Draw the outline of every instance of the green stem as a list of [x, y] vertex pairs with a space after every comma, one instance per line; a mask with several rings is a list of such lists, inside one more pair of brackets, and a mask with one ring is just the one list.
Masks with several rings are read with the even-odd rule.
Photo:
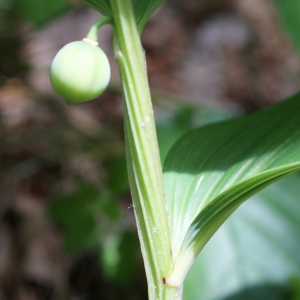
[[172, 272], [173, 264], [171, 250], [170, 231], [164, 196], [161, 165], [158, 147], [152, 106], [143, 50], [132, 9], [131, 0], [110, 0], [114, 24], [114, 45], [115, 57], [119, 64], [122, 80], [124, 95], [124, 110], [126, 147], [129, 178], [135, 213], [148, 284], [149, 300], [178, 300], [182, 299], [181, 287], [170, 287], [164, 283], [164, 278], [168, 278]]
[[86, 37], [86, 39], [97, 42], [96, 41], [98, 40], [98, 32], [99, 30], [103, 25], [110, 24], [112, 25], [112, 21], [111, 18], [107, 17], [101, 17], [93, 24]]

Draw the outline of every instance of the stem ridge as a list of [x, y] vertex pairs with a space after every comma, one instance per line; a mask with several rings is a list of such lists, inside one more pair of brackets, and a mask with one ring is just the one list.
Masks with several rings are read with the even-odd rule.
[[173, 266], [169, 225], [163, 186], [162, 171], [156, 134], [155, 124], [146, 68], [144, 51], [141, 45], [140, 37], [134, 16], [131, 0], [109, 0], [113, 14], [113, 37], [115, 57], [119, 64], [123, 88], [126, 154], [128, 167], [130, 185], [141, 246], [146, 272], [150, 300], [167, 300], [182, 299], [182, 287], [176, 288], [165, 285], [162, 278], [168, 278], [172, 272]]

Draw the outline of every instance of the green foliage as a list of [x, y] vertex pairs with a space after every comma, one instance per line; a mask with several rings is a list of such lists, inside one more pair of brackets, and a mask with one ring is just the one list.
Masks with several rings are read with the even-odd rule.
[[247, 289], [225, 299], [226, 300], [242, 300], [240, 299], [247, 300], [271, 300], [269, 299], [276, 300], [286, 300], [290, 299], [291, 294], [291, 290], [287, 287], [282, 285], [259, 285]]
[[116, 282], [122, 286], [126, 286], [131, 280], [137, 272], [138, 262], [140, 255], [139, 242], [138, 238], [136, 234], [130, 231], [125, 230], [120, 234], [116, 240], [106, 244], [104, 254], [102, 260], [106, 269], [107, 274]]
[[[150, 16], [165, 0], [132, 0], [133, 7], [138, 27], [140, 31], [141, 32], [145, 24]], [[98, 11], [105, 16], [112, 17], [112, 13], [109, 0], [80, 0], [83, 2], [92, 7]]]
[[118, 265], [117, 274], [117, 279], [119, 283], [126, 285], [136, 272], [136, 265], [137, 267], [136, 261], [139, 256], [139, 241], [137, 235], [129, 231], [125, 231], [121, 237], [120, 244], [119, 243], [120, 260]]
[[[216, 124], [186, 133], [172, 148], [164, 166], [164, 180], [168, 211], [170, 215], [172, 254], [175, 264], [173, 273], [166, 281], [172, 286], [180, 286], [195, 258], [218, 229], [239, 206], [253, 195], [279, 179], [300, 169], [300, 136], [299, 125], [300, 95], [296, 95], [284, 103], [250, 116]], [[135, 202], [137, 220], [149, 283], [149, 294], [151, 299], [158, 298], [164, 293], [165, 286], [161, 282], [162, 275], [170, 266], [169, 260], [170, 252], [168, 229], [162, 225], [166, 220], [161, 186], [159, 173], [153, 174], [160, 166], [153, 167], [153, 155], [156, 146], [155, 141], [151, 142], [151, 134], [146, 134], [145, 115], [135, 113], [144, 111], [140, 101], [147, 92], [147, 87], [140, 88], [138, 83], [147, 81], [135, 80], [144, 76], [138, 39], [132, 37], [135, 28], [133, 15], [130, 10], [130, 6], [119, 1], [99, 0], [81, 0], [106, 16], [113, 17], [110, 2], [115, 10], [114, 29], [118, 32], [116, 45], [129, 57], [118, 57], [121, 68], [125, 99], [125, 115], [128, 163], [133, 197]], [[299, 270], [295, 267], [300, 265], [298, 250], [299, 233], [295, 228], [299, 226], [299, 216], [293, 212], [299, 210], [296, 204], [290, 207], [282, 202], [283, 196], [275, 203], [276, 193], [269, 202], [274, 204], [265, 209], [263, 200], [250, 218], [246, 212], [241, 220], [232, 226], [236, 230], [242, 226], [241, 237], [247, 235], [247, 239], [243, 241], [253, 260], [250, 266], [241, 267], [241, 255], [233, 255], [240, 260], [222, 268], [227, 273], [219, 276], [220, 264], [216, 264], [220, 255], [221, 246], [215, 245], [209, 255], [215, 254], [213, 259], [205, 259], [206, 265], [202, 263], [195, 278], [202, 274], [201, 282], [202, 288], [197, 285], [198, 294], [188, 299], [214, 299], [238, 289], [247, 289], [226, 299], [248, 298], [253, 300], [267, 297], [284, 299], [290, 291], [277, 286], [259, 286], [249, 289], [249, 285], [267, 281], [285, 281], [294, 276], [299, 279]], [[93, 231], [97, 226], [93, 201], [83, 202], [78, 206], [74, 200], [66, 199], [60, 202], [65, 203], [67, 208], [73, 205], [68, 214], [86, 225], [79, 229], [76, 224], [59, 217], [59, 212], [68, 210], [63, 206], [54, 209], [53, 216], [69, 236], [75, 230], [77, 235], [83, 237], [81, 247], [92, 245], [99, 232]], [[128, 249], [130, 237], [125, 235], [110, 239], [103, 247], [104, 251], [103, 259], [111, 270], [112, 276], [126, 279], [127, 273], [122, 274], [122, 270], [130, 267], [130, 260], [121, 260], [135, 249]], [[163, 161], [168, 149], [175, 139], [193, 127], [194, 111], [187, 109], [158, 127], [158, 139], [162, 141], [161, 154]], [[300, 26], [295, 7], [300, 5], [298, 1], [291, 2], [275, 0], [283, 23], [297, 47], [299, 47], [298, 30]], [[135, 18], [140, 33], [151, 14], [163, 1], [132, 0]], [[124, 174], [124, 157], [121, 157], [115, 168], [107, 178], [113, 195], [124, 192], [127, 187], [127, 178]], [[268, 264], [268, 268], [264, 265], [266, 253], [270, 253], [269, 248], [272, 252], [269, 256], [281, 255], [272, 265]], [[217, 291], [212, 295], [206, 290], [210, 283], [218, 283], [210, 289]], [[264, 259], [259, 258], [257, 245], [261, 246]], [[67, 248], [72, 249], [77, 242], [68, 241]], [[235, 241], [240, 234], [235, 231], [230, 237]], [[133, 17], [130, 21], [125, 18], [120, 18], [121, 14]], [[118, 164], [121, 168], [121, 176], [117, 176]], [[250, 230], [257, 230], [263, 237], [258, 234], [252, 234]], [[158, 227], [164, 234], [156, 235]], [[162, 251], [156, 254], [159, 245]], [[294, 283], [294, 291], [299, 286]], [[84, 208], [79, 212], [80, 205]]]
[[53, 0], [49, 1], [39, 0], [15, 0], [15, 4], [18, 11], [22, 16], [30, 21], [34, 26], [39, 27], [43, 26], [49, 21], [61, 14], [65, 12], [69, 7], [69, 2], [66, 0]]
[[162, 117], [158, 120], [156, 125], [161, 161], [164, 162], [167, 154], [172, 146], [182, 135], [186, 133], [190, 130], [200, 126], [201, 125], [207, 124], [231, 118], [235, 115], [229, 111], [217, 109], [212, 110], [204, 108], [199, 108], [187, 105], [178, 107], [176, 111], [171, 115], [170, 114]]
[[299, 169], [300, 165], [300, 133], [299, 126], [300, 94], [271, 108], [246, 117], [212, 125], [190, 132], [180, 139], [172, 148], [165, 162], [164, 171], [165, 188], [170, 219], [172, 242], [172, 251], [175, 261], [174, 272], [170, 279], [170, 283], [180, 283], [197, 255], [217, 229], [240, 204], [265, 187], [283, 176]]
[[184, 107], [175, 114], [160, 120], [157, 124], [156, 128], [157, 130], [157, 136], [159, 144], [161, 159], [161, 161], [164, 161], [167, 154], [169, 150], [176, 140], [180, 137], [185, 133], [194, 127], [192, 122], [195, 114], [195, 110], [190, 107]]
[[126, 162], [125, 153], [122, 154], [124, 155], [118, 155], [112, 158], [109, 169], [108, 168], [107, 181], [108, 187], [111, 193], [115, 195], [121, 195], [126, 191], [128, 190], [129, 186], [128, 182], [128, 178]]
[[273, 0], [276, 5], [278, 9], [280, 20], [284, 28], [294, 44], [299, 51], [300, 49], [300, 37], [299, 33], [300, 29], [300, 20], [299, 16], [300, 6], [300, 0]]
[[56, 199], [51, 204], [48, 211], [51, 218], [62, 230], [65, 249], [69, 252], [84, 250], [97, 246], [101, 237], [101, 229], [105, 224], [107, 217], [112, 221], [118, 219], [120, 215], [119, 209], [113, 201], [106, 195], [101, 194], [100, 191], [89, 183], [81, 181], [78, 186], [78, 190], [72, 195], [61, 196]]
[[299, 300], [300, 298], [300, 279], [299, 279], [300, 277], [296, 278], [297, 277], [294, 277], [290, 279], [289, 283], [292, 288], [293, 292], [293, 296], [288, 300]]
[[[283, 284], [291, 287], [295, 298], [297, 294], [297, 281], [299, 286], [299, 281], [290, 278], [300, 278], [300, 254], [299, 250], [300, 242], [300, 203], [299, 199], [300, 189], [300, 174], [296, 173], [285, 178], [275, 183], [254, 196], [240, 207], [233, 214], [217, 232], [201, 252], [186, 278], [184, 294], [186, 300], [203, 299], [221, 299], [225, 296], [244, 290], [263, 283]], [[275, 298], [263, 298], [272, 300]], [[242, 297], [239, 299], [247, 299]]]

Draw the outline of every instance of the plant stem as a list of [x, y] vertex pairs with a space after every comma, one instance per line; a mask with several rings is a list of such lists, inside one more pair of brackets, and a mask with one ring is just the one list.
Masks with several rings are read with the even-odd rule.
[[108, 24], [112, 24], [112, 22], [111, 18], [107, 17], [101, 17], [93, 24], [88, 33], [86, 37], [86, 39], [88, 39], [96, 42], [98, 39], [98, 30], [104, 25]]
[[163, 280], [171, 274], [173, 265], [171, 251], [170, 232], [164, 196], [161, 165], [158, 147], [152, 106], [145, 62], [144, 52], [142, 47], [133, 12], [131, 0], [110, 0], [111, 7], [113, 14], [114, 38], [114, 45], [115, 57], [119, 64], [122, 80], [124, 96], [124, 112], [126, 149], [129, 178], [135, 213], [148, 284], [149, 300], [169, 300], [182, 299], [181, 287], [168, 287]]

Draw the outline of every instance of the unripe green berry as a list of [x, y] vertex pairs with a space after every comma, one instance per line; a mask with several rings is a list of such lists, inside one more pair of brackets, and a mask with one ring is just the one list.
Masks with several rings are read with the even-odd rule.
[[65, 98], [68, 104], [72, 103], [76, 104], [88, 101], [97, 98], [106, 88], [110, 79], [110, 66], [106, 55], [97, 45], [84, 41], [76, 41], [68, 44], [61, 49], [54, 58], [51, 68], [50, 77], [52, 85], [57, 94]]

